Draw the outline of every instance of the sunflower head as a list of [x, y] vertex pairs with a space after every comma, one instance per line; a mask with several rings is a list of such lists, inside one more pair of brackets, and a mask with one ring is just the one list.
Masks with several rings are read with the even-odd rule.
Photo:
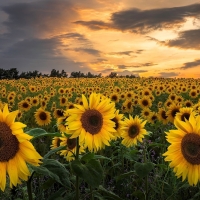
[[170, 130], [165, 134], [167, 134], [166, 138], [167, 140], [170, 144], [167, 151], [162, 155], [165, 156], [165, 161], [169, 161], [170, 163], [169, 167], [174, 168], [175, 175], [179, 178], [179, 177], [182, 177], [182, 181], [183, 181], [187, 178], [190, 185], [196, 185], [197, 183], [200, 179], [200, 125], [199, 127], [200, 121], [200, 116], [194, 116], [196, 115], [192, 112], [190, 115], [188, 120], [184, 121], [183, 121], [179, 118], [175, 117], [174, 124], [177, 129], [175, 130]]
[[128, 147], [132, 146], [137, 144], [138, 140], [140, 143], [146, 134], [147, 135], [148, 133], [144, 127], [146, 123], [146, 119], [144, 122], [141, 118], [140, 119], [137, 115], [134, 119], [130, 114], [128, 119], [127, 117], [124, 121], [124, 128], [123, 126], [124, 132], [121, 133], [121, 137], [123, 138], [122, 143], [124, 145]]
[[18, 183], [21, 183], [21, 179], [27, 181], [29, 175], [30, 177], [30, 172], [27, 166], [26, 162], [31, 164], [37, 166], [41, 163], [40, 159], [42, 158], [36, 151], [32, 144], [29, 141], [32, 137], [24, 133], [23, 128], [27, 126], [19, 122], [15, 122], [15, 118], [17, 117], [18, 111], [9, 112], [7, 103], [1, 111], [0, 109], [0, 168], [1, 172], [0, 177], [0, 190], [4, 191], [6, 184], [6, 174], [8, 174], [10, 181], [10, 187], [17, 186]]
[[68, 132], [72, 136], [69, 138], [75, 138], [80, 136], [80, 143], [84, 143], [85, 147], [87, 147], [91, 151], [96, 151], [102, 148], [106, 145], [109, 145], [109, 141], [113, 138], [113, 133], [117, 131], [114, 128], [115, 124], [112, 120], [115, 116], [114, 111], [115, 113], [115, 105], [109, 98], [103, 97], [99, 94], [93, 93], [89, 97], [89, 101], [83, 94], [82, 97], [83, 105], [74, 104], [75, 108], [69, 109], [68, 108], [67, 113], [69, 113], [69, 117], [67, 118]]

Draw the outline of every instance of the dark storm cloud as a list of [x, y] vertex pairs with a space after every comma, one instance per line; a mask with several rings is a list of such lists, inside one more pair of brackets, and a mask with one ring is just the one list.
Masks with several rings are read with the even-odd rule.
[[3, 23], [7, 28], [10, 33], [14, 33], [13, 35], [20, 37], [25, 36], [37, 36], [43, 34], [51, 34], [60, 32], [68, 30], [68, 26], [72, 19], [74, 20], [78, 15], [71, 4], [67, 1], [61, 0], [51, 0], [47, 1], [43, 0], [39, 1], [30, 3], [18, 3], [11, 5], [2, 7], [2, 9], [8, 16], [8, 20]]
[[192, 29], [194, 30], [189, 30], [183, 31], [179, 33], [179, 37], [175, 39], [167, 41], [164, 41], [160, 42], [160, 44], [171, 47], [175, 47], [183, 49], [194, 49], [199, 50], [200, 48], [200, 36], [199, 38], [200, 33], [200, 29]]
[[179, 75], [179, 73], [173, 72], [160, 72], [159, 75], [160, 77], [167, 78], [175, 77]]
[[187, 6], [167, 8], [163, 8], [147, 10], [142, 10], [135, 8], [128, 10], [120, 11], [112, 14], [109, 23], [98, 20], [98, 21], [93, 20], [89, 21], [76, 21], [75, 24], [80, 24], [86, 26], [91, 29], [95, 30], [106, 29], [115, 29], [119, 30], [124, 31], [128, 30], [135, 33], [144, 34], [155, 30], [159, 30], [177, 28], [181, 27], [186, 21], [186, 18], [189, 17], [198, 18], [200, 11], [200, 4], [193, 4]]
[[89, 71], [94, 72], [89, 69], [85, 63], [77, 62], [75, 62], [68, 58], [61, 55], [60, 50], [55, 46], [59, 46], [60, 42], [60, 40], [55, 38], [47, 39], [39, 39], [33, 38], [35, 39], [27, 39], [20, 41], [13, 45], [8, 49], [7, 50], [0, 53], [1, 67], [1, 68], [5, 69], [9, 69], [13, 67], [17, 68], [20, 72], [23, 71], [28, 71], [37, 70], [41, 72], [46, 71], [50, 72], [52, 68], [57, 69], [65, 69], [65, 71], [79, 71], [81, 68], [81, 71], [85, 72]]
[[179, 69], [185, 69], [183, 70], [193, 68], [199, 66], [200, 66], [200, 59], [198, 59], [192, 62], [188, 62], [184, 63], [184, 65]]

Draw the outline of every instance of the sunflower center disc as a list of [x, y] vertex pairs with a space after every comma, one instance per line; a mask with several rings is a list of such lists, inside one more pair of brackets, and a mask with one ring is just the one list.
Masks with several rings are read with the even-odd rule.
[[192, 133], [188, 134], [186, 134], [183, 138], [181, 144], [181, 150], [184, 157], [189, 163], [194, 164], [200, 164], [200, 136], [196, 134]]
[[67, 143], [68, 149], [73, 150], [76, 146], [76, 138], [72, 138], [74, 139], [67, 139]]
[[41, 112], [39, 115], [39, 118], [42, 120], [46, 120], [47, 118], [47, 116], [45, 112]]
[[7, 124], [3, 122], [0, 122], [0, 162], [6, 162], [13, 158], [15, 156], [19, 149], [19, 142], [16, 137], [16, 136], [13, 135], [11, 130]]
[[115, 125], [114, 129], [117, 130], [119, 126], [118, 120], [117, 120], [115, 116], [112, 120], [115, 124]]
[[133, 125], [129, 128], [128, 133], [129, 137], [134, 138], [139, 134], [139, 127], [138, 129], [137, 125]]
[[190, 114], [188, 113], [184, 113], [181, 117], [182, 122], [183, 121], [187, 121], [185, 119], [189, 120]]
[[102, 115], [99, 111], [92, 109], [90, 110], [88, 110], [83, 113], [81, 117], [81, 120], [83, 128], [88, 132], [93, 135], [98, 133], [101, 129], [103, 124], [103, 119]]

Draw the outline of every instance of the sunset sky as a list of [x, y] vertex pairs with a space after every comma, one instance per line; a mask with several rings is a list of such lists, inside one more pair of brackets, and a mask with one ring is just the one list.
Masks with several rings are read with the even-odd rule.
[[52, 69], [63, 70], [69, 73], [73, 71], [80, 71], [84, 73], [90, 72], [94, 74], [102, 73], [103, 77], [111, 72], [116, 72], [120, 75], [127, 75], [133, 74], [142, 77], [156, 76], [157, 77], [171, 77], [200, 78], [200, 1], [188, 0], [178, 0], [172, 1], [160, 0], [96, 0], [7, 0], [5, 1], [0, 1], [0, 68], [6, 69], [17, 68], [20, 72], [37, 70], [40, 72], [49, 74]]

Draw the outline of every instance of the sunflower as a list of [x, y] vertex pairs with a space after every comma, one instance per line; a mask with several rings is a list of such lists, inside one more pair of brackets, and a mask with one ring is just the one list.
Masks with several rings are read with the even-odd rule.
[[7, 103], [1, 111], [0, 109], [0, 187], [3, 192], [5, 190], [6, 182], [6, 173], [8, 173], [10, 180], [10, 187], [17, 186], [18, 183], [21, 183], [21, 179], [22, 180], [28, 181], [28, 176], [30, 176], [30, 172], [27, 166], [26, 162], [33, 165], [38, 166], [41, 161], [42, 157], [38, 154], [33, 145], [28, 141], [33, 137], [24, 133], [23, 128], [27, 126], [20, 122], [15, 122], [15, 119], [18, 113], [18, 111], [9, 112]]
[[182, 177], [182, 181], [183, 181], [187, 178], [190, 185], [196, 185], [197, 183], [200, 179], [200, 116], [196, 117], [195, 117], [194, 113], [191, 113], [189, 120], [183, 121], [177, 118], [174, 120], [174, 124], [177, 129], [178, 130], [170, 130], [165, 134], [167, 134], [166, 138], [170, 145], [168, 148], [167, 152], [164, 153], [163, 156], [166, 156], [165, 161], [169, 161], [170, 162], [169, 167], [174, 168], [173, 170], [178, 178]]
[[188, 107], [193, 107], [193, 104], [191, 100], [186, 100], [184, 103], [185, 106]]
[[198, 94], [196, 89], [192, 89], [191, 91], [190, 89], [189, 95], [191, 98], [195, 98], [199, 95]]
[[[77, 141], [76, 143], [77, 138], [72, 138], [72, 139], [65, 137], [61, 137], [61, 141], [60, 146], [66, 146], [66, 149], [60, 151], [60, 155], [66, 157], [64, 158], [68, 161], [71, 161], [75, 159], [76, 149], [76, 145]], [[84, 148], [81, 144], [79, 147], [79, 154], [83, 153], [84, 152], [85, 152]]]
[[150, 116], [152, 111], [148, 108], [144, 108], [144, 110], [143, 108], [140, 115], [142, 116], [142, 118], [146, 119]]
[[141, 108], [145, 108], [149, 107], [149, 109], [152, 105], [152, 102], [149, 97], [145, 96], [140, 99], [139, 100], [139, 104]]
[[181, 107], [179, 111], [176, 115], [176, 119], [177, 118], [182, 121], [183, 121], [189, 120], [189, 118], [192, 112], [193, 112], [193, 108], [189, 107], [182, 107], [182, 109]]
[[166, 110], [163, 108], [159, 108], [157, 116], [158, 116], [158, 120], [162, 122], [163, 124], [167, 124], [168, 122], [168, 118], [167, 120], [168, 116], [166, 114]]
[[157, 122], [157, 120], [160, 120], [158, 118], [158, 114], [155, 112], [151, 112], [147, 119], [149, 122], [153, 124]]
[[123, 133], [123, 128], [124, 124], [123, 120], [124, 116], [123, 114], [119, 114], [119, 110], [116, 110], [115, 113], [115, 117], [112, 119], [111, 120], [115, 123], [115, 127], [113, 128], [117, 131], [113, 133], [114, 137], [114, 139], [120, 138], [121, 136], [122, 131]]
[[51, 116], [50, 112], [46, 111], [42, 108], [40, 106], [39, 110], [38, 108], [34, 115], [36, 123], [40, 126], [43, 126], [48, 125], [51, 121]]
[[111, 102], [109, 98], [102, 99], [100, 94], [92, 93], [89, 97], [89, 102], [83, 94], [82, 96], [83, 106], [75, 104], [75, 108], [66, 110], [71, 115], [67, 118], [68, 132], [70, 134], [72, 134], [71, 139], [80, 136], [80, 143], [84, 143], [84, 147], [88, 147], [89, 151], [96, 151], [104, 147], [104, 145], [109, 145], [109, 141], [113, 138], [113, 133], [117, 131], [114, 128], [115, 124], [112, 120], [115, 116], [115, 103]]
[[168, 115], [167, 119], [171, 122], [173, 123], [174, 121], [174, 119], [176, 115], [179, 111], [180, 109], [180, 105], [176, 104], [171, 104], [168, 109], [166, 113], [167, 117]]
[[129, 147], [137, 144], [138, 141], [142, 142], [142, 138], [143, 140], [144, 136], [148, 134], [148, 133], [144, 127], [146, 123], [146, 120], [144, 121], [137, 116], [136, 115], [134, 119], [130, 114], [128, 119], [127, 117], [124, 121], [124, 132], [121, 133], [121, 137], [123, 138], [122, 143], [124, 145], [127, 147]]
[[31, 100], [31, 102], [29, 102], [33, 105], [31, 106], [37, 106], [39, 103], [39, 98], [37, 97], [32, 97]]
[[57, 118], [57, 124], [56, 122], [58, 129], [61, 133], [66, 132], [67, 129], [68, 131], [68, 127], [66, 123], [66, 120], [69, 116], [69, 114], [65, 112], [62, 117]]
[[65, 116], [64, 115], [64, 110], [60, 109], [55, 109], [53, 113], [54, 118], [57, 118]]
[[68, 101], [67, 97], [63, 96], [59, 98], [60, 102], [60, 106], [62, 107], [67, 105]]
[[125, 112], [130, 113], [132, 113], [134, 108], [133, 109], [134, 104], [132, 100], [133, 99], [127, 99], [123, 104], [123, 105], [125, 108]]
[[24, 111], [28, 111], [31, 107], [31, 105], [28, 101], [24, 100], [23, 100], [19, 102], [18, 105], [19, 109]]
[[114, 102], [117, 103], [115, 102], [119, 102], [119, 98], [120, 100], [118, 93], [113, 93], [110, 95], [110, 99]]
[[[62, 140], [61, 141], [61, 137], [56, 137], [58, 136], [54, 137], [53, 137], [51, 146], [50, 147], [51, 149], [55, 149], [55, 148], [59, 147]], [[57, 153], [59, 153], [58, 151]]]

